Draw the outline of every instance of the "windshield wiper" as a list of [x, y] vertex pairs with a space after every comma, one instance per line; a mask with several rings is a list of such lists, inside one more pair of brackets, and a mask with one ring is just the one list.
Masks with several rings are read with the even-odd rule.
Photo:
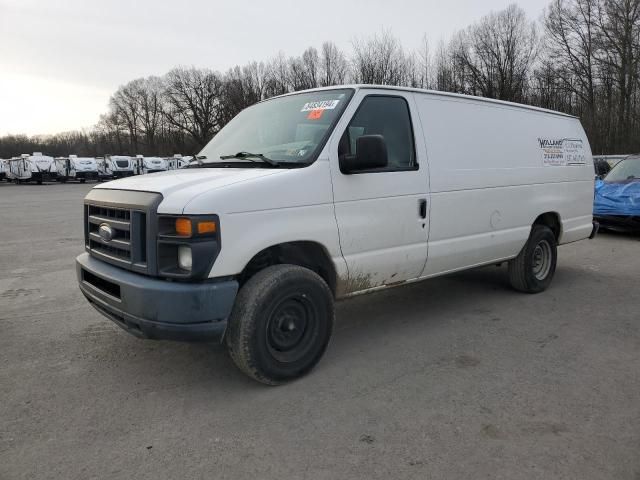
[[239, 159], [246, 159], [250, 161], [254, 162], [258, 159], [272, 166], [279, 166], [279, 162], [278, 162], [267, 157], [262, 154], [257, 153], [253, 153], [242, 151], [232, 155], [224, 155], [220, 156], [220, 160]]

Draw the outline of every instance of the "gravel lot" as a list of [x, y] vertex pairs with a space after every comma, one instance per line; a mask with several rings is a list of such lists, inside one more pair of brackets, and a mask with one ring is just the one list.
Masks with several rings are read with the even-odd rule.
[[490, 267], [362, 297], [339, 304], [334, 338], [323, 361], [311, 375], [288, 386], [272, 388], [259, 385], [240, 374], [220, 346], [137, 340], [98, 314], [85, 301], [75, 284], [74, 257], [82, 251], [81, 201], [91, 185], [17, 186], [1, 183], [0, 192], [0, 479], [103, 479], [226, 478], [271, 479], [305, 478], [464, 479], [640, 479], [640, 237], [610, 234], [561, 248], [558, 270], [550, 291], [532, 297], [508, 289], [505, 268]]

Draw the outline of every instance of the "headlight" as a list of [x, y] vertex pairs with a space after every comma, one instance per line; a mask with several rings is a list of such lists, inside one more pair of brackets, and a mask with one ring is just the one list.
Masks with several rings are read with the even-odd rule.
[[178, 247], [178, 265], [180, 269], [188, 271], [192, 271], [192, 254], [191, 247], [186, 245], [182, 245]]
[[202, 280], [207, 278], [209, 272], [220, 251], [220, 227], [218, 215], [193, 215], [181, 216], [159, 215], [158, 220], [157, 269], [159, 276], [168, 278]]

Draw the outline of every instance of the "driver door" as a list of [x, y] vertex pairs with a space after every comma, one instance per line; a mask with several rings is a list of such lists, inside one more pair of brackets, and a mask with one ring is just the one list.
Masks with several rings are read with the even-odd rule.
[[[335, 130], [330, 147], [330, 158], [335, 210], [342, 253], [348, 268], [348, 281], [340, 293], [345, 294], [419, 278], [426, 263], [429, 226], [428, 203], [428, 171], [425, 150], [413, 96], [410, 92], [364, 89], [357, 93]], [[340, 170], [339, 155], [356, 154], [356, 139], [362, 135], [383, 135], [386, 144], [389, 161], [387, 167], [346, 174]]]

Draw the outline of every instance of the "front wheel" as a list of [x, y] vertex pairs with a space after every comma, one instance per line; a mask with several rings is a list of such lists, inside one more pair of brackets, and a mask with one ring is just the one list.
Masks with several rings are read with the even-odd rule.
[[510, 283], [516, 290], [527, 293], [538, 293], [547, 289], [552, 281], [556, 269], [557, 259], [557, 243], [555, 235], [549, 227], [542, 225], [534, 225], [527, 242], [517, 257], [509, 261], [508, 268]]
[[334, 317], [333, 296], [325, 281], [312, 270], [293, 265], [275, 265], [258, 272], [241, 288], [232, 311], [226, 336], [226, 344], [231, 357], [240, 370], [261, 383], [276, 385], [298, 378], [309, 372], [319, 361], [326, 349], [332, 332]]

